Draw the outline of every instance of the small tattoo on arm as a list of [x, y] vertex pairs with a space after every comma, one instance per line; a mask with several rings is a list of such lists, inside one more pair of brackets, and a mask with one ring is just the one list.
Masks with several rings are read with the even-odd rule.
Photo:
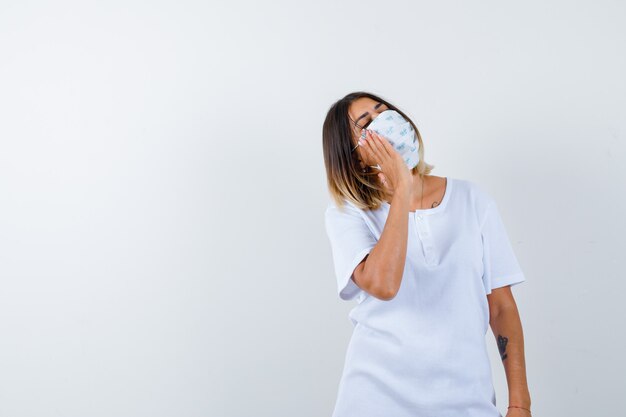
[[498, 335], [497, 342], [498, 348], [501, 356], [501, 360], [505, 360], [507, 357], [506, 350], [506, 346], [509, 338]]

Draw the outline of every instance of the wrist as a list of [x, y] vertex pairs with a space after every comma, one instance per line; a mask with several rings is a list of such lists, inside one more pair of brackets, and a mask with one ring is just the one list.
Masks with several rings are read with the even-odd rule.
[[397, 185], [394, 191], [394, 195], [396, 191], [398, 194], [405, 195], [408, 197], [410, 195], [411, 187], [409, 181], [401, 180], [400, 180]]
[[531, 399], [529, 394], [527, 390], [517, 390], [509, 394], [508, 401], [509, 405], [513, 405], [523, 407], [529, 409], [531, 408]]
[[519, 406], [515, 405], [509, 405], [507, 408], [507, 410], [515, 409], [522, 410], [531, 415], [531, 412], [530, 407]]
[[522, 410], [529, 414], [530, 416], [531, 412], [531, 404], [529, 396], [524, 398], [509, 398], [509, 404], [507, 410]]

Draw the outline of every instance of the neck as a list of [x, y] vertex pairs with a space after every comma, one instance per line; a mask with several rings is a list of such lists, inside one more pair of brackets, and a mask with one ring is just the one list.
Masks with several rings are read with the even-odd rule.
[[[424, 197], [429, 190], [430, 180], [430, 176], [421, 176], [417, 174], [412, 174], [413, 180], [412, 188], [410, 191], [410, 201], [415, 201], [420, 199], [422, 195], [422, 188], [424, 192]], [[391, 201], [393, 197], [393, 191], [386, 196], [387, 201]]]
[[426, 195], [426, 191], [427, 193], [430, 185], [429, 176], [421, 176], [418, 174], [413, 174], [413, 187], [411, 191], [411, 200], [419, 200], [422, 195]]

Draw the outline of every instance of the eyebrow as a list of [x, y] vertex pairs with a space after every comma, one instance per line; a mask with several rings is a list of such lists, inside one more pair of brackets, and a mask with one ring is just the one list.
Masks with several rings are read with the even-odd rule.
[[[354, 121], [355, 124], [361, 119], [365, 117], [369, 114], [369, 112], [365, 112]], [[385, 103], [379, 102], [375, 107], [374, 105], [374, 110], [377, 109]]]

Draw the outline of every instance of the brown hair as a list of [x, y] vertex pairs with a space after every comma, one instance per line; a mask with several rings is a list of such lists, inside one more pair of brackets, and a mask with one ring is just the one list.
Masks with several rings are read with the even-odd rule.
[[351, 202], [360, 209], [377, 209], [382, 203], [387, 193], [377, 177], [379, 170], [368, 167], [363, 171], [359, 163], [356, 151], [352, 152], [354, 146], [352, 125], [348, 111], [351, 104], [357, 99], [366, 97], [386, 105], [388, 109], [396, 111], [409, 121], [416, 133], [418, 143], [419, 164], [410, 171], [421, 176], [429, 175], [434, 166], [424, 162], [424, 145], [419, 131], [411, 119], [399, 109], [382, 98], [367, 92], [360, 91], [350, 93], [333, 104], [328, 111], [323, 124], [322, 138], [324, 159], [327, 177], [327, 184], [332, 198], [338, 207], [343, 207], [344, 199]]

